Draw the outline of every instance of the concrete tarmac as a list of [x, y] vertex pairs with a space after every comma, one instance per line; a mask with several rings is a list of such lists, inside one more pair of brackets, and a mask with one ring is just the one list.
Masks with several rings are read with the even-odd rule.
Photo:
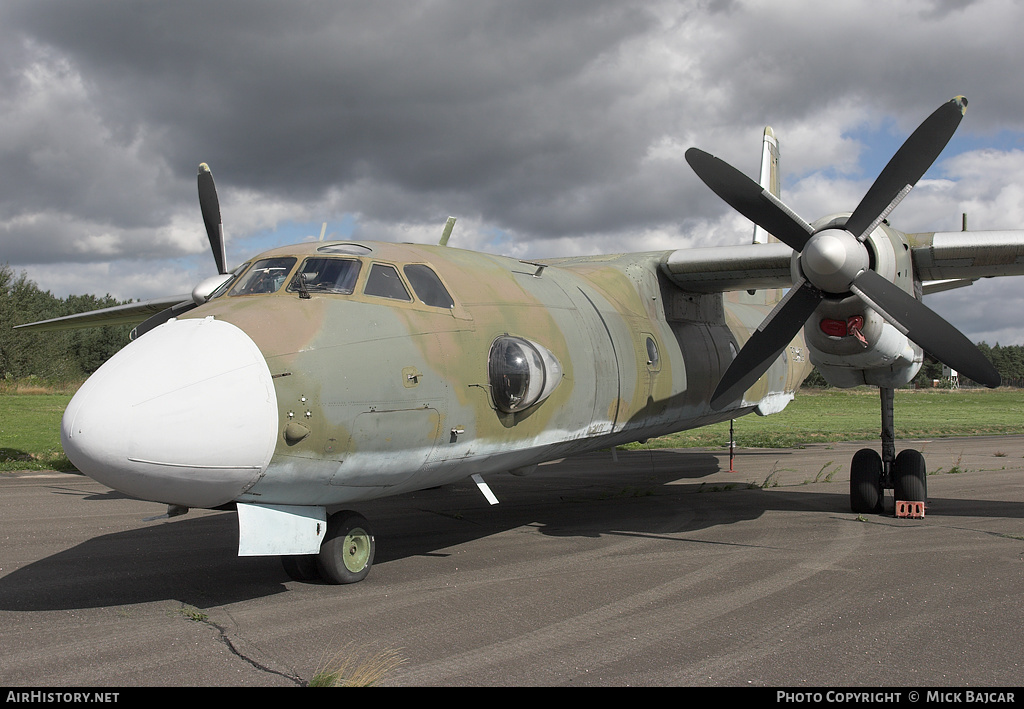
[[925, 519], [896, 519], [890, 490], [885, 514], [857, 515], [849, 511], [848, 483], [851, 455], [865, 443], [823, 444], [796, 450], [738, 450], [732, 473], [727, 450], [642, 450], [588, 455], [541, 467], [533, 476], [488, 478], [501, 504], [490, 507], [471, 481], [358, 506], [376, 528], [377, 560], [365, 582], [344, 587], [290, 581], [276, 558], [237, 558], [236, 514], [196, 510], [171, 520], [143, 521], [164, 511], [163, 506], [131, 500], [79, 475], [25, 473], [0, 475], [0, 687], [303, 686], [321, 669], [345, 662], [365, 666], [382, 652], [402, 662], [382, 675], [384, 686], [548, 686], [1023, 687], [1021, 640], [1024, 614], [1024, 436], [898, 442], [924, 450], [930, 498]]

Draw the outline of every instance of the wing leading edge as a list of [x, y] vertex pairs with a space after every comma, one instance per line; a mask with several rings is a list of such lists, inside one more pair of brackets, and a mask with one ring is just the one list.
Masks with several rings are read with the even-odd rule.
[[142, 301], [41, 321], [19, 325], [13, 328], [40, 332], [87, 328], [141, 323], [150, 317], [179, 304], [193, 304], [192, 295], [185, 294]]
[[[912, 251], [915, 274], [921, 282], [957, 279], [972, 282], [979, 278], [1024, 275], [1024, 231], [1013, 231], [937, 232], [906, 235]], [[929, 292], [926, 285], [925, 292]]]

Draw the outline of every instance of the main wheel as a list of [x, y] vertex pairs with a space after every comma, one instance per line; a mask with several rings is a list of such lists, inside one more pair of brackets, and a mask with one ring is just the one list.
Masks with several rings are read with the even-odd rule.
[[375, 551], [375, 538], [366, 519], [357, 513], [346, 511], [331, 514], [327, 522], [327, 531], [317, 558], [317, 564], [321, 577], [329, 583], [340, 584], [355, 583], [365, 578], [373, 562]]
[[850, 502], [852, 511], [859, 513], [881, 511], [883, 503], [882, 477], [883, 473], [882, 463], [880, 455], [874, 449], [861, 449], [854, 456], [851, 463], [850, 486]]
[[906, 449], [897, 455], [892, 468], [895, 499], [899, 501], [916, 502], [927, 502], [927, 474], [923, 456], [919, 451], [912, 449]]

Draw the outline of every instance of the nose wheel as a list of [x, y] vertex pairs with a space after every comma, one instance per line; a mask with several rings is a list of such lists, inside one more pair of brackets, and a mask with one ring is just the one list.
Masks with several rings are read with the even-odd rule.
[[880, 387], [882, 455], [872, 449], [862, 449], [855, 454], [851, 463], [850, 486], [850, 502], [852, 511], [858, 513], [883, 512], [884, 489], [892, 489], [897, 502], [919, 502], [923, 505], [927, 499], [927, 475], [923, 455], [915, 449], [906, 449], [895, 455], [894, 404], [894, 389]]
[[327, 521], [327, 530], [318, 555], [282, 556], [282, 565], [291, 579], [302, 581], [321, 580], [331, 584], [349, 584], [363, 580], [368, 574], [373, 562], [375, 553], [375, 538], [369, 523], [363, 516], [351, 511], [341, 511], [330, 516]]

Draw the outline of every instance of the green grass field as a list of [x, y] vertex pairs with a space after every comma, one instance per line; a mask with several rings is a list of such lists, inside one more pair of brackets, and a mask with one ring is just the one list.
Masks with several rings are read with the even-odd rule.
[[[751, 415], [736, 420], [734, 426], [736, 442], [739, 447], [797, 447], [808, 443], [853, 440], [878, 440], [880, 407], [877, 390], [865, 388], [853, 390], [808, 390], [800, 392], [782, 413], [767, 417]], [[896, 392], [896, 438], [940, 437], [974, 435], [1024, 434], [1024, 389], [955, 390], [900, 390]], [[29, 392], [0, 392], [0, 472], [20, 470], [73, 470], [60, 445], [60, 418], [72, 394]], [[646, 445], [652, 447], [708, 447], [727, 446], [729, 439], [729, 422], [650, 440]]]
[[[787, 448], [818, 442], [878, 440], [880, 436], [880, 401], [877, 389], [865, 387], [851, 390], [815, 389], [801, 391], [782, 413], [766, 417], [750, 415], [734, 420], [734, 431], [737, 447]], [[1007, 388], [994, 390], [897, 390], [895, 397], [895, 425], [897, 438], [941, 437], [1024, 433], [1024, 390]], [[729, 421], [652, 440], [645, 444], [654, 447], [711, 447], [729, 444]]]
[[71, 398], [71, 394], [37, 393], [0, 393], [0, 472], [19, 470], [75, 470], [64, 454], [60, 442], [60, 423], [63, 412]]

